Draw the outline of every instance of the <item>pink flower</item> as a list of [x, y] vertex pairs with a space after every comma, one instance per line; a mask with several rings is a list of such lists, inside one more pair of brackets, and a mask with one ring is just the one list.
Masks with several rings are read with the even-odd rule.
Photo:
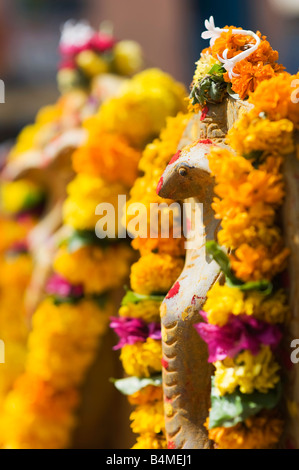
[[74, 285], [70, 284], [67, 280], [58, 274], [54, 274], [49, 280], [46, 286], [46, 290], [48, 294], [56, 295], [62, 297], [81, 297], [83, 294], [83, 289], [82, 285]]
[[102, 34], [104, 33], [97, 33], [91, 38], [90, 43], [90, 48], [100, 52], [104, 52], [110, 49], [115, 45], [116, 41], [114, 37], [107, 35]]
[[141, 319], [137, 318], [125, 317], [111, 317], [110, 327], [113, 329], [120, 339], [119, 343], [112, 349], [116, 350], [122, 348], [124, 345], [129, 344], [131, 345], [139, 341], [144, 342], [149, 337], [155, 340], [161, 340], [161, 327], [160, 323], [147, 323]]
[[[227, 357], [234, 358], [241, 350], [250, 350], [252, 354], [257, 354], [261, 345], [268, 345], [275, 349], [283, 336], [278, 327], [259, 320], [251, 316], [242, 315], [238, 316], [232, 315], [227, 324], [222, 327], [204, 322], [193, 325], [201, 337], [208, 344], [209, 357], [208, 362], [214, 362], [225, 359]], [[202, 311], [200, 313], [204, 320], [207, 321], [207, 314]]]

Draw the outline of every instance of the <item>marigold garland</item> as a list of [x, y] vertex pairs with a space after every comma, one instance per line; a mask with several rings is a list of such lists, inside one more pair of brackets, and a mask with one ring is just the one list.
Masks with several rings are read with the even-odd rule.
[[[230, 250], [228, 257], [231, 271], [240, 285], [223, 285], [215, 284], [208, 293], [204, 308], [207, 321], [220, 327], [201, 336], [209, 343], [214, 341], [213, 335], [217, 333], [219, 340], [226, 324], [231, 324], [232, 315], [249, 315], [272, 324], [276, 323], [280, 326], [287, 321], [289, 314], [286, 295], [283, 289], [274, 288], [272, 284], [270, 293], [259, 291], [259, 282], [269, 282], [285, 269], [289, 251], [284, 245], [283, 236], [276, 220], [276, 215], [283, 202], [284, 192], [282, 177], [282, 165], [284, 156], [295, 151], [294, 130], [298, 122], [299, 110], [295, 112], [290, 100], [292, 78], [288, 73], [283, 73], [257, 86], [256, 91], [249, 97], [254, 106], [248, 114], [243, 114], [228, 133], [227, 141], [235, 153], [222, 149], [212, 149], [208, 157], [211, 170], [216, 180], [215, 192], [217, 196], [214, 200], [213, 207], [217, 218], [222, 219], [222, 228], [218, 236], [220, 243]], [[258, 352], [254, 354], [247, 349], [215, 362], [215, 389], [221, 397], [239, 390], [242, 395], [250, 394], [255, 390], [266, 394], [281, 381], [278, 361], [276, 355], [268, 345], [262, 344]], [[282, 420], [276, 417], [275, 412], [264, 411], [232, 427], [209, 427], [208, 420], [209, 437], [214, 440], [218, 448], [271, 448], [277, 444], [282, 432]], [[250, 290], [242, 290], [242, 284], [253, 281], [257, 282]], [[263, 97], [261, 90], [266, 93]]]
[[[180, 273], [183, 267], [184, 243], [183, 238], [163, 238], [159, 235], [160, 225], [157, 229], [157, 238], [150, 238], [148, 229], [149, 225], [149, 218], [147, 218], [147, 229], [146, 238], [137, 237], [132, 242], [133, 248], [139, 250], [141, 256], [131, 269], [131, 286], [134, 292], [132, 296], [123, 299], [123, 303], [119, 311], [119, 316], [141, 319], [149, 324], [160, 320], [159, 310], [161, 302], [161, 294], [165, 295]], [[156, 194], [156, 187], [161, 174], [175, 152], [190, 116], [179, 113], [176, 118], [168, 118], [166, 126], [161, 133], [159, 138], [148, 144], [143, 153], [139, 167], [145, 174], [138, 178], [130, 192], [131, 198], [126, 205], [142, 202], [146, 207], [148, 216], [150, 204], [154, 202], [161, 203], [162, 201]], [[161, 386], [148, 386], [127, 397], [131, 404], [138, 405], [131, 415], [133, 433], [140, 434], [133, 449], [167, 449], [165, 434], [163, 395]], [[162, 350], [160, 341], [148, 337], [144, 342], [137, 341], [133, 344], [125, 344], [122, 348], [120, 357], [125, 372], [130, 376], [145, 377], [150, 377], [161, 371]], [[127, 224], [131, 219], [131, 214], [127, 214]], [[163, 202], [170, 203], [173, 201], [164, 200]]]
[[[130, 80], [118, 98], [109, 100], [88, 123], [89, 136], [86, 142], [74, 157], [74, 165], [78, 173], [67, 189], [69, 195], [64, 204], [64, 222], [74, 231], [59, 249], [53, 266], [56, 277], [48, 285], [48, 296], [33, 315], [33, 328], [29, 338], [29, 350], [24, 373], [6, 399], [1, 425], [3, 430], [8, 423], [15, 423], [18, 411], [21, 407], [24, 418], [17, 429], [11, 428], [6, 438], [1, 432], [4, 447], [23, 448], [61, 448], [69, 445], [70, 432], [75, 425], [74, 412], [78, 402], [78, 390], [95, 355], [100, 339], [107, 329], [109, 317], [113, 314], [114, 303], [111, 299], [115, 290], [120, 288], [126, 279], [131, 258], [131, 250], [124, 244], [109, 240], [104, 242], [91, 235], [98, 219], [95, 215], [95, 208], [101, 202], [109, 202], [117, 209], [118, 195], [125, 195], [136, 174], [136, 165], [144, 143], [157, 135], [167, 116], [185, 108], [185, 97], [182, 86], [173, 81], [171, 77], [158, 70], [149, 70]], [[161, 343], [149, 337], [145, 344], [139, 348], [140, 362], [146, 357], [148, 374], [161, 370]], [[49, 416], [48, 410], [53, 400], [59, 406], [60, 401], [64, 402], [69, 394], [77, 398], [69, 402], [62, 416], [54, 414]], [[32, 376], [42, 393], [37, 395], [34, 403], [28, 401], [28, 395], [24, 394], [24, 385], [29, 383]], [[134, 119], [139, 123], [142, 134], [137, 147], [133, 137], [135, 133]], [[101, 135], [106, 138], [102, 142], [103, 153], [95, 157], [94, 148], [99, 149], [98, 139]], [[123, 167], [133, 169], [125, 180]], [[122, 116], [121, 124], [117, 119], [108, 120], [108, 116]], [[133, 102], [135, 114], [126, 112]], [[110, 301], [102, 297], [111, 292]], [[87, 167], [82, 164], [86, 158]], [[150, 127], [142, 125], [151, 123]], [[137, 342], [133, 347], [138, 348]]]

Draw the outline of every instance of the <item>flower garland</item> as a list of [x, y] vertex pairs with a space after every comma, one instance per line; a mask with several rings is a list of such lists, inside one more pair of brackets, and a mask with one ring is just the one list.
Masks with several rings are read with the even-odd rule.
[[[229, 94], [236, 98], [245, 99], [249, 97], [251, 93], [255, 91], [258, 85], [264, 81], [270, 79], [283, 71], [284, 67], [277, 63], [278, 57], [278, 52], [273, 50], [266, 38], [259, 31], [255, 34], [232, 26], [220, 30], [214, 27], [213, 17], [211, 23], [207, 22], [206, 25], [210, 31], [202, 33], [202, 37], [206, 39], [211, 37], [210, 47], [202, 51], [200, 59], [196, 64], [196, 69], [191, 86], [190, 103], [191, 110], [204, 110], [207, 103], [219, 103]], [[257, 37], [259, 41], [258, 45], [252, 49]], [[245, 50], [247, 55], [240, 61], [239, 56], [243, 57]], [[231, 60], [233, 68], [230, 72], [229, 65]]]
[[25, 308], [26, 290], [30, 281], [33, 267], [31, 257], [29, 253], [27, 239], [28, 235], [37, 222], [39, 214], [42, 212], [46, 196], [39, 186], [28, 180], [23, 179], [13, 183], [3, 182], [0, 189], [1, 228], [0, 261], [1, 268], [0, 291], [0, 323], [1, 339], [5, 345], [5, 361], [0, 370], [0, 409], [1, 411], [6, 396], [19, 374], [23, 372], [26, 355], [26, 343], [29, 331]]
[[[131, 290], [123, 298], [118, 319], [113, 318], [110, 325], [118, 335], [120, 340], [116, 348], [121, 348], [120, 358], [125, 372], [129, 377], [115, 381], [115, 385], [123, 394], [127, 395], [130, 403], [136, 406], [130, 417], [133, 432], [139, 435], [133, 449], [167, 449], [167, 443], [165, 433], [164, 412], [161, 371], [162, 365], [161, 335], [160, 316], [159, 309], [165, 295], [181, 272], [184, 262], [184, 240], [171, 237], [166, 239], [162, 238], [159, 234], [159, 226], [157, 232], [157, 238], [149, 238], [150, 203], [160, 203], [162, 199], [157, 196], [156, 189], [161, 173], [177, 149], [183, 132], [190, 118], [188, 114], [179, 114], [174, 118], [169, 118], [166, 127], [160, 134], [160, 138], [147, 145], [140, 160], [139, 167], [145, 174], [138, 178], [130, 192], [131, 197], [127, 206], [142, 202], [147, 207], [147, 233], [134, 239], [132, 243], [133, 248], [140, 251], [140, 258], [131, 268]], [[132, 214], [127, 212], [127, 222], [132, 221]], [[173, 201], [163, 200], [170, 203]]]
[[285, 246], [277, 215], [283, 201], [284, 189], [282, 174], [282, 163], [287, 154], [295, 152], [295, 130], [299, 128], [299, 110], [291, 100], [292, 82], [297, 76], [282, 73], [259, 84], [250, 97], [253, 109], [239, 119], [228, 133], [227, 142], [233, 151], [213, 148], [208, 157], [211, 171], [215, 178], [215, 198], [212, 206], [218, 219], [222, 220], [222, 228], [218, 236], [219, 243], [229, 250], [227, 256], [214, 241], [206, 245], [211, 255], [218, 263], [225, 277], [225, 285], [216, 284], [209, 290], [202, 314], [204, 322], [196, 325], [197, 331], [207, 344], [209, 351], [209, 361], [215, 365], [215, 372], [212, 382], [211, 407], [207, 425], [210, 439], [214, 440], [217, 448], [253, 449], [272, 448], [278, 443], [283, 429], [283, 421], [277, 408], [281, 395], [281, 367], [279, 359], [280, 343], [283, 325], [288, 321], [289, 311], [286, 292], [281, 287], [280, 273], [284, 272], [289, 251]]
[[[75, 23], [70, 21], [63, 27], [60, 45], [61, 61], [57, 78], [62, 95], [55, 104], [44, 107], [38, 112], [34, 123], [24, 128], [17, 137], [16, 142], [9, 154], [4, 171], [4, 178], [1, 182], [1, 217], [2, 235], [0, 248], [2, 277], [0, 293], [0, 309], [1, 339], [5, 342], [6, 363], [1, 367], [0, 409], [15, 380], [24, 370], [27, 352], [27, 339], [30, 328], [27, 308], [31, 293], [32, 276], [34, 265], [29, 241], [31, 231], [43, 218], [45, 214], [44, 209], [56, 190], [51, 187], [51, 177], [49, 181], [50, 187], [47, 191], [35, 181], [35, 175], [30, 173], [30, 168], [39, 168], [41, 173], [46, 171], [47, 166], [55, 156], [59, 154], [59, 143], [69, 131], [80, 129], [85, 118], [95, 113], [104, 97], [113, 94], [113, 88], [120, 86], [121, 78], [110, 74], [104, 90], [100, 80], [105, 72], [116, 73], [124, 77], [130, 76], [142, 67], [142, 52], [140, 46], [133, 41], [116, 41], [110, 33], [97, 32], [84, 22]], [[110, 262], [116, 259], [119, 251], [123, 260], [129, 258], [127, 246], [109, 252]], [[115, 285], [127, 272], [124, 261], [118, 265], [119, 275], [115, 279]], [[83, 137], [81, 132], [78, 139], [72, 134], [69, 144], [74, 148]], [[26, 179], [12, 180], [25, 170], [29, 169]], [[95, 61], [102, 62], [106, 67], [97, 67]], [[80, 49], [76, 48], [80, 41]]]
[[[82, 384], [87, 371], [95, 356], [99, 341], [106, 331], [109, 317], [113, 315], [116, 289], [121, 287], [129, 273], [129, 267], [132, 260], [132, 250], [125, 244], [114, 240], [97, 238], [94, 232], [95, 222], [95, 208], [101, 202], [109, 202], [117, 209], [118, 194], [127, 194], [130, 181], [122, 179], [123, 171], [119, 172], [120, 178], [109, 174], [108, 168], [132, 168], [132, 174], [137, 175], [137, 156], [141, 154], [143, 144], [159, 131], [154, 117], [158, 115], [162, 126], [169, 114], [173, 114], [185, 108], [185, 96], [183, 87], [161, 71], [155, 69], [143, 72], [132, 79], [118, 98], [109, 100], [86, 125], [89, 130], [87, 142], [73, 155], [74, 166], [78, 173], [68, 187], [68, 196], [63, 207], [64, 221], [69, 230], [67, 238], [61, 241], [53, 264], [54, 274], [47, 286], [47, 297], [39, 306], [33, 317], [33, 328], [29, 338], [25, 373], [19, 377], [12, 392], [8, 395], [0, 425], [1, 436], [5, 436], [3, 444], [4, 448], [61, 448], [69, 445], [70, 432], [75, 426], [74, 412], [78, 403], [78, 387]], [[142, 119], [142, 138], [135, 145], [138, 134], [134, 132], [134, 139], [130, 138], [131, 124]], [[124, 116], [121, 127], [115, 118], [118, 114]], [[34, 383], [34, 397], [30, 396], [30, 383]], [[90, 175], [90, 167], [96, 167], [95, 174]], [[52, 405], [56, 412], [48, 414]], [[107, 139], [99, 139], [106, 132]], [[133, 158], [129, 163], [124, 158]], [[149, 354], [153, 350], [149, 344]], [[126, 153], [120, 153], [126, 147]], [[152, 101], [153, 94], [157, 99]], [[23, 418], [19, 420], [20, 413]]]

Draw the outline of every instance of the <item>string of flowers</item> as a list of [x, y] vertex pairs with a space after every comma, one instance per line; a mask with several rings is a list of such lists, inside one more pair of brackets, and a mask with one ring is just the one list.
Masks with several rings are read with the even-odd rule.
[[[140, 252], [140, 258], [131, 268], [131, 288], [123, 299], [118, 318], [112, 318], [110, 325], [121, 339], [115, 349], [121, 348], [120, 360], [127, 377], [115, 381], [115, 385], [123, 394], [127, 395], [130, 403], [136, 406], [130, 417], [132, 431], [139, 435], [133, 449], [163, 449], [167, 448], [165, 429], [161, 371], [162, 366], [161, 333], [160, 316], [159, 309], [164, 297], [182, 270], [184, 262], [184, 238], [174, 238], [170, 228], [171, 238], [162, 238], [160, 223], [157, 229], [157, 238], [150, 238], [150, 204], [165, 202], [169, 204], [174, 201], [163, 199], [157, 196], [156, 188], [162, 172], [177, 149], [183, 132], [190, 118], [189, 115], [180, 113], [174, 118], [168, 118], [166, 127], [161, 133], [159, 138], [148, 144], [144, 151], [138, 168], [145, 173], [137, 179], [130, 193], [130, 199], [127, 204], [132, 207], [141, 203], [146, 207], [146, 223], [138, 225], [146, 228], [132, 241], [132, 247]], [[127, 211], [127, 227], [133, 219], [132, 213]]]
[[[283, 71], [284, 67], [277, 63], [278, 57], [278, 52], [273, 50], [266, 38], [259, 31], [255, 34], [232, 26], [227, 26], [223, 29], [215, 28], [213, 18], [207, 24], [208, 30], [201, 34], [204, 39], [211, 38], [210, 46], [202, 51], [200, 59], [196, 64], [196, 69], [191, 86], [190, 101], [190, 108], [196, 112], [203, 110], [203, 117], [207, 112], [209, 103], [216, 104], [222, 102], [225, 97], [230, 95], [236, 98], [247, 99], [260, 83], [275, 76]], [[260, 42], [255, 46], [256, 39]]]
[[196, 325], [197, 331], [208, 346], [209, 360], [215, 367], [215, 373], [212, 379], [211, 408], [206, 425], [209, 431], [209, 436], [215, 443], [217, 448], [252, 449], [274, 448], [282, 435], [283, 421], [278, 409], [282, 391], [281, 368], [281, 342], [283, 327], [289, 317], [287, 294], [280, 275], [285, 269], [289, 251], [285, 246], [278, 216], [284, 197], [284, 185], [282, 173], [283, 160], [296, 151], [294, 135], [299, 126], [299, 108], [292, 100], [292, 83], [298, 76], [282, 73], [268, 80], [261, 82], [248, 100], [254, 106], [249, 113], [242, 115], [229, 132], [226, 139], [232, 150], [213, 148], [209, 155], [209, 165], [216, 182], [213, 206], [217, 219], [221, 219], [222, 228], [218, 235], [219, 244], [228, 249], [227, 254], [214, 242], [208, 242], [207, 248], [211, 255], [218, 263], [225, 277], [224, 285], [217, 283], [209, 290], [202, 314], [203, 322]]
[[1, 339], [5, 345], [5, 362], [0, 369], [0, 411], [8, 391], [12, 388], [14, 381], [23, 370], [26, 356], [26, 344], [29, 328], [26, 318], [25, 302], [26, 292], [32, 273], [32, 260], [28, 250], [27, 237], [30, 231], [36, 224], [44, 203], [44, 194], [40, 187], [28, 180], [23, 179], [16, 182], [9, 183], [3, 182], [0, 189], [0, 203], [1, 217], [0, 222], [1, 232], [0, 257], [1, 274], [0, 285], [0, 323]]
[[[85, 22], [77, 22], [69, 21], [63, 26], [60, 44], [61, 61], [57, 78], [61, 95], [53, 105], [45, 106], [40, 109], [33, 124], [25, 126], [18, 136], [15, 144], [8, 155], [1, 182], [1, 263], [0, 314], [1, 338], [5, 344], [5, 362], [0, 369], [0, 410], [7, 394], [11, 389], [16, 379], [24, 370], [27, 352], [27, 340], [31, 325], [29, 320], [32, 290], [34, 264], [29, 239], [33, 229], [45, 217], [45, 209], [49, 211], [49, 202], [56, 192], [56, 180], [43, 176], [39, 177], [38, 172], [30, 172], [32, 168], [40, 170], [41, 175], [46, 173], [48, 164], [59, 152], [60, 139], [70, 131], [76, 129], [81, 129], [83, 120], [95, 113], [104, 97], [113, 94], [115, 88], [119, 88], [121, 82], [141, 69], [143, 60], [140, 46], [133, 41], [117, 41], [112, 35], [111, 31], [96, 31]], [[73, 133], [68, 143], [74, 149], [83, 138], [77, 139]], [[123, 262], [118, 265], [119, 274], [114, 283], [127, 272]], [[113, 261], [117, 259], [118, 251], [114, 250], [109, 256]], [[104, 89], [101, 81], [104, 73], [108, 73]], [[23, 174], [25, 169], [26, 178], [12, 180]], [[120, 255], [124, 258], [124, 249], [120, 248]], [[42, 182], [47, 181], [47, 190]], [[1, 442], [5, 435], [3, 430]]]
[[[28, 340], [28, 355], [24, 374], [20, 376], [13, 390], [7, 397], [0, 425], [4, 448], [59, 448], [69, 446], [70, 434], [76, 423], [74, 413], [79, 401], [79, 389], [94, 358], [101, 338], [104, 334], [115, 307], [115, 293], [125, 282], [132, 259], [132, 250], [126, 243], [108, 239], [99, 239], [93, 231], [96, 223], [95, 208], [101, 202], [109, 202], [117, 209], [118, 195], [127, 194], [130, 183], [137, 175], [138, 157], [147, 141], [159, 132], [159, 125], [163, 126], [168, 115], [175, 114], [185, 107], [185, 89], [161, 71], [153, 69], [141, 73], [128, 82], [119, 96], [104, 103], [97, 114], [86, 122], [88, 137], [87, 142], [73, 154], [73, 163], [77, 174], [68, 187], [68, 195], [63, 208], [64, 222], [69, 231], [67, 238], [61, 241], [53, 265], [53, 275], [47, 286], [47, 295], [33, 316], [33, 328]], [[140, 131], [134, 126], [138, 121]], [[131, 169], [125, 177], [126, 169]]]

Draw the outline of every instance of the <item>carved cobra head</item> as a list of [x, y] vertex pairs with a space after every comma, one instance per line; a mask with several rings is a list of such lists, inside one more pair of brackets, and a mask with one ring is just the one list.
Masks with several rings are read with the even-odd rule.
[[157, 192], [159, 196], [176, 200], [180, 200], [192, 197], [205, 197], [208, 187], [210, 190], [213, 185], [213, 179], [209, 167], [207, 156], [213, 143], [210, 139], [196, 141], [177, 152], [166, 168], [161, 178], [157, 188]]

